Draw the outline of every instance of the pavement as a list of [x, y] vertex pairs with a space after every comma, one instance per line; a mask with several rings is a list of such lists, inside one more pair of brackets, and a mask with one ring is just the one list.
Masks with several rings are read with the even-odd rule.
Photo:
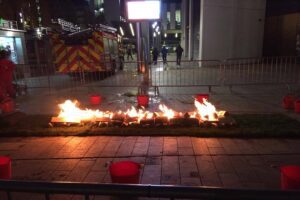
[[[147, 184], [164, 184], [192, 186], [210, 186], [232, 188], [280, 189], [280, 166], [287, 165], [300, 165], [300, 140], [292, 139], [237, 139], [215, 138], [177, 137], [128, 137], [106, 136], [97, 136], [93, 137], [50, 137], [0, 138], [0, 154], [12, 156], [12, 171], [13, 179], [22, 180], [51, 181], [65, 181], [111, 183], [111, 179], [106, 164], [111, 161], [131, 160], [145, 165], [141, 170], [140, 183]], [[17, 199], [26, 199], [23, 194], [15, 194]], [[97, 199], [107, 199], [98, 197]], [[36, 199], [31, 197], [29, 199]]]
[[[296, 139], [239, 139], [180, 137], [123, 137], [111, 136], [71, 137], [48, 137], [0, 138], [0, 155], [8, 155], [12, 157], [12, 163], [13, 179], [24, 180], [97, 182], [102, 183], [111, 183], [110, 177], [106, 165], [108, 161], [132, 160], [144, 164], [141, 172], [140, 183], [149, 184], [175, 184], [193, 186], [210, 186], [234, 188], [280, 189], [280, 165], [300, 165], [300, 140]], [[193, 102], [193, 96], [198, 93], [206, 93], [210, 94], [210, 101], [220, 110], [225, 110], [231, 113], [281, 113], [299, 120], [300, 116], [292, 111], [285, 111], [281, 105], [282, 97], [291, 92], [290, 87], [297, 89], [297, 85], [287, 87], [287, 85], [249, 85], [245, 86], [235, 86], [231, 88], [224, 86], [213, 87], [209, 93], [208, 87], [160, 88], [160, 96], [156, 97], [152, 95], [149, 109], [157, 109], [158, 104], [163, 103], [176, 111], [190, 111], [194, 109]], [[138, 92], [136, 87], [81, 87], [57, 88], [50, 91], [37, 89], [27, 95], [18, 97], [17, 102], [19, 110], [28, 114], [49, 114], [56, 115], [59, 111], [57, 105], [67, 99], [78, 99], [82, 107], [98, 108], [104, 110], [124, 110], [132, 105], [136, 105], [136, 99], [125, 94]], [[103, 95], [102, 105], [96, 107], [89, 106], [89, 95], [96, 93]], [[28, 196], [20, 193], [15, 195], [16, 199], [43, 199], [39, 196]], [[69, 199], [72, 197], [60, 195], [53, 199]], [[109, 199], [109, 197], [96, 197], [93, 199]], [[71, 199], [80, 199], [75, 196]]]

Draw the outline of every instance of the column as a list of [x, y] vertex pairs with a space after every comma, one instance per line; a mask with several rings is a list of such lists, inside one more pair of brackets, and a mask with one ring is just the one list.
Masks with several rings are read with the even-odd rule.
[[193, 20], [194, 22], [193, 17], [193, 0], [189, 0], [189, 47], [188, 56], [189, 60], [192, 60], [193, 58], [193, 36], [194, 38], [193, 33]]
[[175, 3], [171, 3], [170, 6], [170, 29], [173, 30], [175, 29], [176, 25], [176, 18], [175, 20], [176, 14], [176, 5]]
[[[162, 15], [161, 13], [162, 17], [162, 26], [164, 31], [168, 30], [167, 29], [167, 7], [166, 3], [162, 3], [162, 8], [161, 9]], [[162, 34], [164, 34], [163, 32]]]
[[200, 19], [199, 34], [199, 60], [203, 60], [203, 20], [204, 6], [204, 2], [205, 4], [204, 0], [201, 0], [200, 5]]
[[181, 39], [181, 45], [184, 50], [183, 55], [184, 53], [184, 57], [187, 57], [188, 53], [188, 37], [187, 24], [187, 19], [189, 19], [188, 14], [188, 0], [182, 0], [181, 7], [181, 32], [182, 30]]

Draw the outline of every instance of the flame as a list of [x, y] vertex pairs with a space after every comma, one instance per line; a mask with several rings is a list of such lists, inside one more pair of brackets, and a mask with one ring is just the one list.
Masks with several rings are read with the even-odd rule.
[[194, 104], [197, 109], [197, 113], [194, 112], [191, 116], [196, 117], [198, 113], [200, 120], [205, 121], [218, 121], [219, 118], [224, 117], [225, 113], [225, 111], [217, 111], [214, 105], [209, 102], [205, 99], [203, 99], [203, 104], [196, 100], [195, 99]]
[[[183, 113], [174, 111], [163, 104], [160, 104], [158, 108], [159, 108], [160, 112], [155, 112], [148, 111], [143, 108], [137, 109], [133, 106], [125, 112], [121, 111], [115, 112], [105, 111], [86, 109], [80, 109], [77, 101], [66, 100], [63, 104], [59, 104], [60, 112], [58, 116], [59, 119], [64, 122], [76, 123], [80, 123], [83, 121], [89, 121], [93, 122], [99, 119], [113, 119], [114, 116], [120, 116], [126, 118], [132, 118], [139, 123], [142, 119], [153, 119], [157, 117], [165, 117], [169, 120], [175, 117], [181, 117], [185, 116]], [[202, 121], [217, 121], [225, 115], [225, 111], [217, 111], [214, 105], [209, 102], [205, 99], [203, 99], [203, 104], [195, 100], [194, 104], [197, 110], [187, 114], [191, 118], [196, 118]]]
[[72, 102], [71, 100], [66, 100], [64, 103], [60, 104], [59, 105], [59, 106], [61, 110], [58, 116], [58, 118], [62, 119], [62, 121], [75, 123], [79, 123], [82, 121], [93, 121], [97, 118], [104, 118], [104, 117], [112, 119], [111, 118], [113, 117], [113, 113], [108, 111], [104, 112], [97, 110], [93, 110], [87, 109], [83, 110], [78, 107], [78, 102], [76, 101]]
[[166, 106], [162, 104], [159, 105], [159, 110], [163, 111], [162, 112], [162, 116], [167, 117], [170, 121], [170, 119], [175, 117], [175, 112], [171, 109], [170, 109]]

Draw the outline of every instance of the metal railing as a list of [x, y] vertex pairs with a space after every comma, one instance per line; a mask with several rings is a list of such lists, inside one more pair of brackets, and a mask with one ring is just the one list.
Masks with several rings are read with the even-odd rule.
[[287, 200], [300, 199], [300, 190], [265, 190], [243, 189], [231, 189], [212, 187], [205, 187], [201, 186], [197, 187], [185, 186], [161, 185], [156, 185], [138, 184], [134, 185], [122, 184], [107, 184], [89, 183], [67, 182], [46, 182], [24, 181], [18, 181], [10, 180], [12, 181], [0, 180], [0, 190], [5, 192], [8, 200], [13, 200], [13, 193], [18, 192], [27, 193], [42, 194], [45, 200], [55, 199], [51, 195], [58, 194], [79, 195], [84, 197], [87, 200], [91, 199], [95, 196], [109, 196], [120, 197], [120, 199], [124, 199], [138, 197], [158, 198], [181, 199], [218, 200], [216, 199], [225, 200], [245, 200], [249, 199], [254, 200], [263, 200], [267, 199], [278, 200]]
[[0, 27], [0, 28], [13, 29], [18, 29], [18, 25], [17, 21], [7, 20], [1, 20]]
[[94, 63], [88, 63], [91, 65], [102, 66], [100, 71], [89, 71], [83, 70], [67, 73], [63, 73], [57, 72], [54, 64], [27, 65], [18, 65], [16, 71], [17, 83], [26, 84], [28, 88], [35, 88], [58, 89], [82, 87], [140, 87], [147, 78], [150, 87], [154, 87], [167, 88], [171, 87], [175, 88], [208, 86], [210, 88], [214, 86], [237, 86], [253, 84], [291, 84], [295, 83], [299, 80], [300, 68], [296, 61], [296, 57], [287, 57], [244, 58], [229, 59], [225, 61], [213, 60], [196, 60], [190, 61], [182, 60], [181, 65], [177, 65], [175, 61], [168, 61], [166, 64], [160, 61], [155, 64], [150, 64], [148, 74], [138, 70], [136, 61], [126, 62], [118, 60], [114, 61]]
[[299, 67], [297, 67], [296, 58], [295, 56], [283, 56], [279, 57], [274, 57], [252, 58], [239, 58], [229, 59], [225, 61], [222, 68], [221, 77], [223, 85], [234, 85], [257, 84], [284, 84], [297, 83], [299, 76]]

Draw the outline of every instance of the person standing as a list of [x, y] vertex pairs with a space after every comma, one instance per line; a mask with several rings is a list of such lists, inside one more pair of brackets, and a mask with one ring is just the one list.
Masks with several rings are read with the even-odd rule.
[[179, 43], [178, 45], [175, 51], [176, 51], [176, 61], [177, 65], [180, 65], [181, 61], [182, 53], [183, 53], [183, 49], [180, 45]]
[[163, 60], [163, 63], [166, 64], [167, 62], [167, 55], [168, 51], [166, 47], [167, 46], [163, 46], [161, 51]]
[[16, 97], [16, 92], [13, 86], [13, 72], [15, 68], [15, 64], [10, 60], [9, 61], [10, 54], [9, 52], [5, 50], [1, 50], [0, 53], [0, 101], [4, 100], [7, 96], [14, 98]]
[[130, 56], [131, 60], [133, 60], [132, 54], [132, 50], [131, 45], [128, 45], [127, 48], [127, 59], [128, 61]]
[[119, 47], [119, 58], [120, 66], [119, 67], [121, 71], [123, 70], [124, 66], [124, 52], [125, 54], [123, 46], [121, 44]]
[[153, 60], [153, 64], [156, 65], [157, 63], [158, 56], [159, 54], [157, 48], [155, 47], [152, 52]]

